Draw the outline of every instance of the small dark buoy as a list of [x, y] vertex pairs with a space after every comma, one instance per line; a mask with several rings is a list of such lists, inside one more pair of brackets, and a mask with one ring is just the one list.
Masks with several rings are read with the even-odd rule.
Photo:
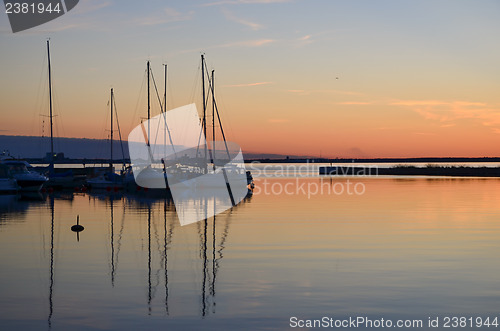
[[77, 224], [72, 226], [71, 225], [71, 229], [72, 231], [77, 233], [77, 239], [79, 242], [79, 232], [83, 231], [84, 229], [84, 227], [80, 225], [79, 224], [79, 215], [77, 215]]

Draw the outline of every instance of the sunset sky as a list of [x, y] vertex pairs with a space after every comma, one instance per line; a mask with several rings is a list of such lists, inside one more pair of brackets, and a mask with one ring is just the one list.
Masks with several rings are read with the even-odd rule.
[[[209, 69], [215, 69], [216, 91], [223, 122], [230, 139], [249, 152], [338, 157], [500, 156], [500, 2], [496, 0], [361, 0], [357, 1], [311, 0], [258, 0], [168, 1], [82, 0], [73, 10], [58, 19], [32, 29], [12, 34], [6, 13], [0, 13], [0, 135], [49, 135], [48, 116], [46, 39], [50, 37], [55, 97], [56, 135], [64, 137], [107, 138], [109, 118], [108, 103], [110, 87], [114, 88], [122, 134], [125, 138], [147, 113], [145, 75], [146, 61], [150, 59], [158, 88], [163, 91], [163, 63], [168, 64], [168, 109], [199, 101], [201, 97], [199, 72], [200, 54], [205, 53]], [[153, 114], [158, 114], [159, 108], [155, 100]]]

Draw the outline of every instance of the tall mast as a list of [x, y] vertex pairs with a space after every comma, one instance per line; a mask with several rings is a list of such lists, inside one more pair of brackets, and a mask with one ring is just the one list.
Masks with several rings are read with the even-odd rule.
[[[167, 102], [167, 68], [168, 70], [167, 64], [164, 64], [164, 94], [163, 111], [164, 121], [166, 132], [168, 135], [170, 143], [171, 144], [174, 155], [176, 156], [175, 148], [173, 143], [171, 134], [166, 120]], [[167, 146], [166, 141], [166, 135], [164, 135], [164, 144], [165, 148], [164, 152], [164, 156], [166, 156], [166, 150]]]
[[51, 175], [54, 171], [54, 158], [53, 137], [53, 122], [52, 101], [52, 94], [51, 73], [50, 51], [50, 47], [49, 40], [47, 40], [47, 44], [48, 64], [48, 74], [49, 96], [49, 107], [50, 127], [50, 131], [51, 139], [50, 137], [51, 146], [50, 163], [49, 168], [49, 172]]
[[205, 141], [205, 160], [207, 157], [207, 153], [206, 136], [207, 138], [206, 131], [206, 112], [205, 93], [205, 80], [204, 69], [204, 65], [205, 59], [204, 61], [204, 56], [202, 53], [201, 58], [201, 63], [202, 85], [203, 105], [203, 129]]
[[[168, 131], [168, 127], [166, 121], [166, 112], [167, 108], [166, 104], [167, 100], [167, 64], [164, 64], [164, 91], [163, 110], [163, 114], [165, 122], [165, 127], [167, 130], [169, 134], [169, 138], [170, 136], [170, 132]], [[166, 139], [166, 134], [164, 134], [164, 153], [163, 157], [165, 158], [167, 153], [166, 148], [167, 150]], [[163, 170], [166, 171], [166, 168]], [[164, 168], [165, 166], [165, 162], [164, 164]]]
[[164, 64], [164, 112], [166, 112], [167, 108], [166, 104], [167, 100], [167, 68], [167, 64]]
[[215, 90], [214, 83], [214, 71], [216, 70], [212, 70], [211, 79], [212, 100], [212, 141], [213, 161], [213, 165], [215, 170], [215, 157], [216, 153], [215, 148], [215, 93], [214, 88]]
[[113, 164], [113, 88], [111, 88], [111, 97], [110, 101], [111, 105], [110, 109], [111, 113], [111, 117], [110, 132], [111, 130], [110, 139], [111, 143], [109, 144], [111, 145], [110, 150], [110, 169], [112, 172]]
[[147, 142], [148, 140], [148, 145], [149, 147], [150, 133], [150, 92], [150, 61], [147, 61], [147, 85], [148, 93], [147, 91], [148, 107], [148, 137]]
[[[212, 75], [211, 84], [209, 87], [212, 94], [213, 113], [213, 117], [212, 121], [214, 129], [213, 130], [214, 142], [215, 140], [215, 112], [217, 115], [218, 121], [222, 136], [225, 146], [228, 158], [228, 162], [231, 159], [229, 151], [222, 126], [218, 110], [215, 99], [214, 89], [214, 70], [212, 70]], [[225, 169], [222, 165], [222, 173], [224, 177], [229, 196], [233, 207], [236, 205], [233, 195], [229, 180]], [[215, 157], [212, 159], [214, 170], [215, 172]], [[215, 149], [214, 152], [215, 155]]]
[[148, 59], [147, 64], [147, 86], [148, 114], [148, 127], [146, 132], [146, 130], [143, 122], [141, 120], [141, 127], [144, 138], [148, 151], [149, 156], [149, 160], [152, 164], [153, 160], [153, 156], [151, 152], [150, 145], [150, 92], [150, 62]]

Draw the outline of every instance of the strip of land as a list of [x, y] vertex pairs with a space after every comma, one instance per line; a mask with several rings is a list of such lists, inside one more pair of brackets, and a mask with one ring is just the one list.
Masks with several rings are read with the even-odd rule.
[[404, 166], [398, 166], [390, 168], [382, 168], [375, 166], [356, 167], [354, 166], [326, 166], [319, 168], [319, 175], [326, 175], [349, 176], [443, 176], [466, 177], [500, 177], [500, 167], [478, 167], [456, 166], [430, 166], [426, 167]]

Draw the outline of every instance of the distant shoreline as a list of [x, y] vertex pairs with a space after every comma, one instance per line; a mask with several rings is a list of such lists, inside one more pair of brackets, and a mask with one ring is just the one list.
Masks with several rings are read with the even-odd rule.
[[430, 165], [426, 167], [418, 167], [407, 165], [402, 165], [390, 168], [380, 168], [376, 166], [323, 166], [319, 167], [319, 175], [350, 176], [367, 177], [388, 176], [431, 176], [454, 177], [500, 177], [500, 167], [478, 167], [456, 166], [452, 166]]
[[[357, 159], [353, 158], [338, 158], [334, 159], [318, 158], [290, 158], [278, 159], [260, 158], [246, 159], [244, 163], [305, 163], [338, 164], [343, 164], [347, 163], [352, 164], [367, 164], [390, 163], [397, 163], [401, 164], [414, 163], [425, 163], [429, 164], [450, 163], [500, 163], [500, 157], [476, 157], [472, 158], [460, 157], [445, 157], [441, 158], [437, 157], [425, 157], [423, 158], [361, 158]], [[65, 158], [54, 161], [57, 164], [80, 164], [84, 165], [101, 164], [109, 164], [111, 159], [99, 158]], [[44, 164], [48, 163], [47, 159], [41, 158], [25, 158], [25, 160], [32, 164]], [[113, 159], [113, 163], [116, 164], [123, 163], [130, 164], [130, 159]]]
[[296, 158], [274, 159], [253, 159], [245, 160], [245, 163], [259, 162], [262, 163], [330, 163], [334, 164], [343, 163], [401, 163], [460, 163], [488, 163], [486, 162], [492, 163], [496, 162], [500, 163], [500, 157], [425, 157], [419, 157], [417, 158], [337, 158], [333, 159], [323, 158]]
[[[478, 163], [487, 162], [500, 162], [500, 156], [496, 157], [404, 157], [370, 158], [366, 157], [350, 158], [344, 157], [336, 158], [316, 157], [308, 155], [288, 155], [244, 151], [243, 155], [246, 163], [256, 162], [265, 163], [379, 163], [443, 163], [474, 162]], [[109, 140], [104, 139], [70, 138], [59, 137], [54, 139], [55, 152], [63, 154], [61, 158], [57, 163], [77, 164], [109, 163], [109, 155], [110, 149]], [[38, 164], [47, 163], [46, 152], [50, 150], [49, 137], [0, 135], [0, 152], [5, 151], [17, 158], [22, 158], [31, 163]], [[113, 155], [114, 162], [119, 164], [123, 158], [129, 163], [129, 155], [125, 140], [122, 145], [119, 141], [115, 141], [113, 145], [116, 154]]]

